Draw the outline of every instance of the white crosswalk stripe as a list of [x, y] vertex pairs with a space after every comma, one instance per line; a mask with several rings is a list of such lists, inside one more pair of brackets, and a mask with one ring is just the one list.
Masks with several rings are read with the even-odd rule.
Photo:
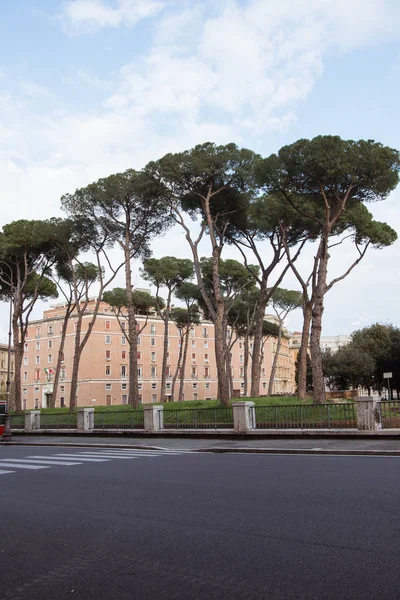
[[78, 448], [76, 447], [65, 452], [55, 452], [49, 455], [32, 455], [21, 458], [0, 459], [0, 475], [12, 473], [15, 473], [14, 469], [38, 470], [50, 468], [54, 466], [78, 466], [87, 463], [99, 463], [108, 462], [114, 460], [131, 460], [143, 458], [158, 458], [164, 456], [176, 456], [189, 453], [183, 449], [183, 451], [177, 450], [173, 451], [165, 450], [152, 450], [124, 448], [91, 448], [86, 447]]

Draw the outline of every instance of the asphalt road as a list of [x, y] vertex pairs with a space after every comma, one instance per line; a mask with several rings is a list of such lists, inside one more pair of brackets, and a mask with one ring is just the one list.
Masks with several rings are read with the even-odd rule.
[[[118, 449], [109, 457], [111, 450], [25, 447], [0, 447], [0, 598], [10, 600], [62, 600], [66, 598], [106, 600], [229, 600], [317, 600], [399, 599], [400, 595], [399, 560], [400, 498], [400, 457], [295, 456], [236, 454], [130, 454]], [[27, 470], [22, 465], [41, 467]], [[64, 465], [59, 462], [74, 462], [80, 464]], [[90, 462], [90, 457], [105, 462]]]

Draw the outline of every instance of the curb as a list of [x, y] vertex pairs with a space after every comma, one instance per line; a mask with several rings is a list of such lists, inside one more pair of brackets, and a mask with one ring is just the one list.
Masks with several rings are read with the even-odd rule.
[[25, 444], [21, 442], [2, 442], [0, 446], [51, 447], [93, 448], [97, 448], [102, 449], [107, 448], [116, 449], [157, 450], [169, 452], [184, 451], [187, 453], [242, 454], [300, 455], [319, 455], [354, 456], [379, 456], [383, 457], [392, 456], [400, 456], [400, 450], [356, 450], [312, 448], [308, 449], [254, 448], [230, 448], [224, 447], [191, 449], [181, 448], [166, 448], [154, 446], [125, 444], [95, 444], [73, 443], [33, 443]]

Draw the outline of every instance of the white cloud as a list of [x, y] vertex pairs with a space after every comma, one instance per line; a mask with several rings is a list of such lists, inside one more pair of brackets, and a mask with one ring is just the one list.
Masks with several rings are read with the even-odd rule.
[[107, 27], [117, 27], [121, 25], [132, 27], [141, 19], [153, 16], [163, 8], [163, 2], [155, 0], [120, 0], [112, 5], [108, 5], [104, 2], [100, 0], [71, 0], [63, 4], [61, 16], [69, 29], [73, 31], [89, 31], [95, 29]]

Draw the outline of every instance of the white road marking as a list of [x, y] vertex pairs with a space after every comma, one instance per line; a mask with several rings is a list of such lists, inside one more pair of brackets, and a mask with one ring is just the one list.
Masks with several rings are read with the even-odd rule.
[[113, 458], [125, 460], [129, 460], [137, 458], [136, 456], [120, 456], [112, 455], [104, 453], [81, 453], [80, 456], [85, 457], [85, 456], [93, 458], [99, 457], [104, 458]]
[[0, 470], [0, 475], [11, 473], [15, 473], [15, 471], [10, 471]]
[[51, 467], [42, 465], [41, 466], [29, 464], [23, 464], [12, 462], [11, 461], [15, 459], [10, 459], [8, 462], [1, 460], [0, 466], [5, 467], [27, 469], [32, 470], [47, 469]]
[[57, 455], [52, 455], [52, 459], [59, 460], [58, 457], [60, 457], [60, 459], [65, 458], [71, 458], [75, 459], [79, 457], [79, 461], [82, 462], [110, 462], [108, 461], [112, 459], [106, 458], [92, 458], [84, 457], [80, 454], [55, 454]]
[[27, 457], [23, 459], [9, 459], [14, 462], [21, 463], [32, 463], [36, 464], [55, 465], [60, 464], [64, 466], [80, 465], [79, 464], [81, 463], [75, 462], [62, 462], [55, 461], [50, 458], [48, 459], [44, 459], [40, 457], [38, 459], [34, 459], [34, 457]]

